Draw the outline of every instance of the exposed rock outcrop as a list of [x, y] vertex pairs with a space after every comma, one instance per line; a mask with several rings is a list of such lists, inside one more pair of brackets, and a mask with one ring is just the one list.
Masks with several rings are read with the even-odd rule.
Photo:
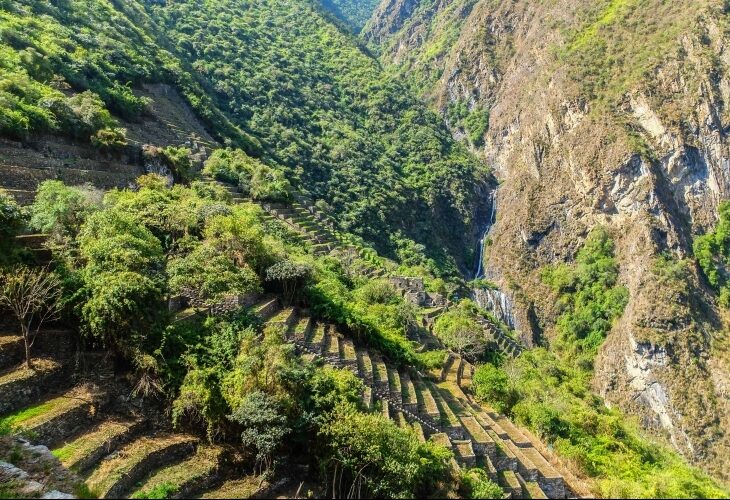
[[606, 225], [616, 240], [622, 282], [630, 289], [630, 303], [604, 345], [596, 363], [594, 387], [610, 403], [638, 415], [646, 428], [662, 433], [684, 455], [729, 479], [728, 386], [730, 367], [722, 355], [721, 322], [714, 300], [691, 262], [678, 272], [657, 269], [657, 256], [666, 253], [676, 260], [690, 258], [693, 238], [714, 224], [719, 203], [730, 193], [730, 163], [726, 133], [729, 123], [726, 107], [730, 94], [728, 36], [722, 2], [595, 2], [518, 0], [509, 2], [455, 0], [434, 2], [424, 1], [405, 19], [384, 27], [391, 17], [401, 16], [406, 9], [385, 1], [363, 36], [380, 44], [384, 60], [396, 64], [401, 73], [429, 83], [424, 92], [444, 114], [457, 137], [466, 137], [468, 122], [454, 119], [454, 106], [489, 109], [489, 127], [480, 143], [469, 141], [494, 167], [500, 180], [499, 209], [486, 254], [487, 272], [515, 300], [515, 313], [526, 336], [549, 343], [557, 312], [552, 293], [540, 280], [539, 271], [545, 264], [572, 259], [591, 227]]

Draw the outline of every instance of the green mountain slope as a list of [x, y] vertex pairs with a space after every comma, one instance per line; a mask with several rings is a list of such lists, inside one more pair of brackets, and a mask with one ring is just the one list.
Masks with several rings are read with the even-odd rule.
[[344, 21], [356, 33], [360, 31], [366, 23], [379, 3], [378, 0], [323, 0], [322, 4], [326, 9], [330, 11], [338, 18]]
[[[477, 193], [488, 177], [484, 167], [455, 142], [438, 118], [396, 81], [383, 75], [377, 62], [360, 50], [352, 37], [339, 30], [317, 6], [304, 2], [284, 1], [250, 2], [227, 1], [214, 3], [187, 1], [164, 4], [94, 0], [46, 5], [35, 2], [3, 2], [0, 14], [4, 74], [0, 88], [4, 105], [0, 117], [0, 132], [20, 139], [41, 132], [75, 130], [81, 138], [112, 146], [119, 141], [117, 124], [103, 109], [131, 121], [145, 110], [145, 103], [129, 89], [143, 82], [160, 81], [174, 83], [217, 136], [285, 169], [291, 179], [318, 199], [323, 199], [339, 216], [341, 227], [374, 242], [380, 249], [413, 265], [428, 264], [436, 272], [469, 262], [472, 238], [471, 224], [480, 199]], [[76, 94], [89, 89], [100, 97], [103, 102]]]

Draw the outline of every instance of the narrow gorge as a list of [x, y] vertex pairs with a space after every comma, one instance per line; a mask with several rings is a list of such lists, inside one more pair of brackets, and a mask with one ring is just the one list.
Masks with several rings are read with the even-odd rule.
[[730, 10], [724, 0], [158, 0], [0, 0], [0, 498], [723, 498], [730, 495], [730, 200], [728, 133]]

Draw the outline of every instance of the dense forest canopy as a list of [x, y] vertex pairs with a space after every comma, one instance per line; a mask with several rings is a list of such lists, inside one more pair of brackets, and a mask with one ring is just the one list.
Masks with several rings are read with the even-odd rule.
[[341, 227], [374, 242], [380, 249], [409, 263], [452, 272], [471, 258], [471, 227], [478, 204], [476, 193], [489, 177], [485, 167], [453, 140], [439, 118], [395, 80], [385, 75], [377, 62], [362, 51], [347, 32], [331, 23], [320, 7], [304, 2], [273, 0], [261, 2], [217, 2], [181, 1], [167, 4], [92, 0], [85, 2], [0, 2], [0, 21], [3, 76], [0, 85], [4, 106], [0, 114], [0, 130], [19, 139], [40, 132], [71, 131], [80, 138], [110, 149], [126, 145], [122, 120], [134, 120], [146, 112], [147, 101], [134, 94], [134, 87], [146, 82], [162, 81], [175, 84], [218, 138], [285, 170], [290, 180], [337, 212]]

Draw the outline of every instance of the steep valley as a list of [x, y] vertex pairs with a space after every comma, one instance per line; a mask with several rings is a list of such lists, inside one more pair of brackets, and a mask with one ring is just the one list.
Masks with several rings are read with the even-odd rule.
[[[220, 0], [0, 0], [0, 498], [66, 494], [94, 498], [404, 498], [724, 497], [730, 493], [730, 362], [727, 336], [730, 269], [730, 179], [725, 102], [730, 99], [727, 6], [721, 0], [381, 0]], [[16, 292], [34, 281], [41, 296], [25, 317]]]
[[[524, 341], [536, 344], [552, 344], [556, 339], [555, 321], [560, 314], [555, 295], [540, 277], [545, 265], [573, 260], [580, 243], [592, 228], [603, 224], [615, 238], [621, 278], [631, 293], [628, 307], [612, 329], [595, 362], [594, 390], [610, 403], [640, 417], [642, 426], [668, 438], [677, 451], [728, 480], [728, 397], [726, 382], [730, 369], [722, 352], [726, 327], [714, 296], [693, 260], [692, 242], [717, 222], [720, 202], [728, 197], [727, 109], [728, 87], [726, 7], [720, 2], [532, 1], [499, 2], [486, 0], [442, 2], [382, 2], [363, 33], [395, 73], [405, 75], [445, 118], [455, 137], [465, 141], [494, 167], [499, 180], [497, 217], [485, 256], [486, 275], [511, 293]], [[659, 255], [681, 264], [682, 271], [659, 269]], [[488, 124], [483, 128], [478, 115], [487, 116]]]

